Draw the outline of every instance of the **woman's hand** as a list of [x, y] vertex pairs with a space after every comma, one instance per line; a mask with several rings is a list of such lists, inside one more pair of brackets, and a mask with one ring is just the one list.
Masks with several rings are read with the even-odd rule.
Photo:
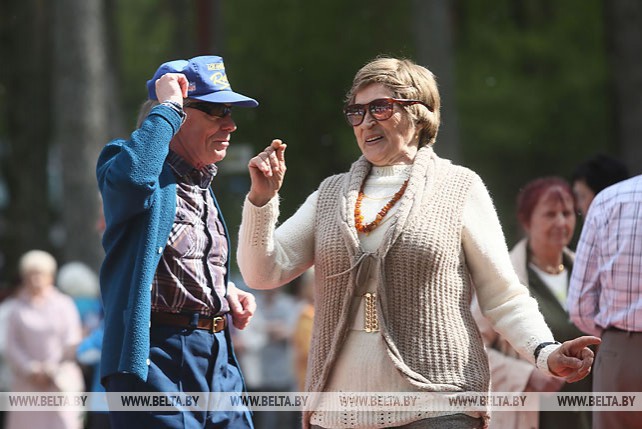
[[266, 149], [251, 159], [248, 165], [251, 179], [251, 187], [248, 196], [249, 201], [254, 205], [260, 207], [265, 205], [278, 193], [283, 183], [286, 167], [284, 156], [286, 145], [280, 139], [275, 139]]
[[182, 106], [183, 104], [183, 99], [187, 97], [188, 87], [189, 84], [187, 79], [183, 73], [167, 73], [156, 80], [155, 85], [157, 98], [159, 102], [170, 101], [176, 102]]
[[44, 392], [46, 387], [52, 384], [52, 372], [50, 367], [47, 363], [41, 362], [32, 362], [30, 366], [28, 375], [30, 382], [42, 388]]
[[557, 376], [562, 377], [569, 383], [581, 380], [589, 374], [593, 362], [594, 352], [586, 346], [600, 344], [600, 338], [591, 336], [583, 336], [575, 339], [564, 342], [559, 348], [550, 354], [547, 361], [550, 372]]

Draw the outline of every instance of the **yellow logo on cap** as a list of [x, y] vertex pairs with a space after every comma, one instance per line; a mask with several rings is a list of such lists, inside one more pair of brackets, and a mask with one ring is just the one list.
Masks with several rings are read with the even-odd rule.
[[222, 87], [221, 89], [229, 88], [230, 86], [229, 82], [225, 74], [220, 72], [215, 72], [210, 78], [210, 79], [214, 85], [219, 85]]
[[207, 69], [210, 71], [220, 70], [224, 70], [224, 65], [221, 61], [221, 63], [211, 63], [207, 64]]

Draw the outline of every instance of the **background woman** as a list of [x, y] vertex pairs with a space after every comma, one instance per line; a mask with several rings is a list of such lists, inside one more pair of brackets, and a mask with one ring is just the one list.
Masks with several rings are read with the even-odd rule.
[[589, 206], [596, 195], [605, 188], [610, 186], [629, 177], [628, 169], [622, 161], [604, 154], [599, 154], [579, 164], [575, 169], [571, 177], [572, 187], [575, 194], [579, 213], [583, 216], [586, 216]]
[[[571, 187], [564, 179], [556, 177], [537, 178], [529, 183], [520, 191], [517, 200], [517, 218], [525, 233], [525, 237], [517, 243], [510, 253], [512, 263], [521, 282], [529, 287], [531, 295], [537, 300], [540, 309], [555, 338], [563, 342], [582, 334], [570, 321], [566, 308], [566, 298], [570, 274], [572, 270], [574, 255], [567, 246], [572, 239], [576, 223], [575, 202]], [[509, 343], [498, 335], [476, 310], [475, 315], [489, 350], [493, 391], [536, 392], [540, 391], [591, 392], [591, 376], [587, 377], [578, 383], [568, 384], [561, 378], [551, 376], [538, 371], [532, 363], [522, 359]], [[502, 412], [493, 413], [490, 427], [500, 429], [536, 428], [549, 429], [562, 427], [582, 429], [590, 427], [591, 415], [586, 411], [542, 412]]]
[[[278, 139], [248, 163], [252, 184], [245, 203], [239, 241], [238, 262], [246, 283], [252, 288], [265, 289], [281, 286], [315, 265], [315, 317], [306, 386], [311, 392], [349, 392], [488, 391], [489, 380], [488, 365], [482, 341], [470, 311], [473, 277], [483, 311], [522, 354], [541, 369], [563, 375], [574, 381], [587, 375], [593, 355], [586, 345], [600, 340], [590, 336], [560, 345], [553, 344], [553, 337], [526, 288], [519, 281], [512, 268], [499, 222], [486, 188], [474, 172], [439, 158], [432, 149], [440, 122], [440, 99], [434, 75], [428, 70], [408, 60], [381, 57], [364, 66], [355, 76], [344, 111], [362, 154], [348, 172], [327, 178], [291, 218], [278, 227], [278, 194], [285, 173], [284, 144]], [[412, 411], [328, 412], [310, 409], [303, 416], [304, 425], [328, 428], [404, 427], [413, 428], [482, 428], [487, 417], [484, 412]]]
[[[79, 314], [72, 299], [58, 290], [54, 285], [57, 266], [55, 259], [49, 253], [39, 250], [33, 250], [24, 254], [19, 261], [20, 289], [8, 317], [6, 338], [7, 356], [13, 375], [12, 392], [84, 392], [84, 385], [82, 373], [76, 362], [74, 353], [82, 334]], [[32, 412], [12, 411], [8, 413], [6, 427], [10, 429], [37, 428], [66, 429], [78, 429], [82, 426], [81, 413], [74, 411], [46, 411]]]

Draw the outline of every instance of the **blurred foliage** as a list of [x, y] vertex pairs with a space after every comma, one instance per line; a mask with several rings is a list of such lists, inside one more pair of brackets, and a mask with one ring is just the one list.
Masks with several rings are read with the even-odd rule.
[[[456, 3], [454, 18], [457, 104], [460, 116], [462, 160], [454, 160], [474, 169], [482, 176], [494, 197], [510, 244], [517, 239], [518, 230], [514, 214], [514, 200], [520, 186], [538, 175], [558, 175], [568, 177], [575, 164], [597, 151], [609, 151], [607, 81], [601, 1], [597, 0], [502, 0], [490, 3], [482, 0], [462, 0]], [[225, 57], [235, 86], [258, 98], [262, 104], [257, 110], [236, 113], [239, 127], [236, 138], [251, 142], [258, 151], [274, 137], [283, 138], [288, 144], [288, 176], [283, 190], [282, 217], [289, 215], [326, 175], [346, 170], [359, 154], [351, 131], [343, 122], [340, 112], [344, 95], [356, 70], [370, 59], [380, 54], [414, 57], [414, 40], [409, 23], [412, 12], [411, 1], [400, 1], [392, 9], [389, 2], [371, 1], [367, 7], [355, 2], [329, 2], [306, 4], [291, 0], [256, 2], [250, 8], [245, 1], [224, 4]]]
[[[456, 92], [463, 160], [454, 160], [478, 171], [492, 193], [510, 245], [518, 236], [513, 203], [520, 186], [540, 175], [568, 175], [577, 162], [598, 151], [613, 152], [609, 139], [607, 77], [601, 0], [499, 0], [490, 3], [483, 0], [461, 0], [454, 2], [453, 32], [455, 36]], [[238, 128], [232, 143], [249, 143], [256, 152], [278, 137], [287, 143], [288, 174], [282, 192], [282, 219], [291, 214], [326, 176], [346, 170], [359, 154], [352, 132], [341, 116], [344, 97], [358, 68], [379, 54], [413, 58], [415, 49], [411, 23], [412, 2], [375, 0], [365, 5], [359, 2], [332, 1], [305, 3], [295, 0], [253, 1], [221, 2], [221, 14], [212, 25], [223, 25], [222, 53], [233, 88], [260, 101], [258, 109], [236, 109], [234, 113]], [[145, 84], [159, 64], [167, 60], [205, 54], [195, 50], [196, 2], [178, 2], [185, 9], [177, 20], [173, 1], [139, 0], [135, 2], [119, 1], [117, 11], [123, 102], [132, 126], [140, 103], [146, 96]], [[246, 174], [226, 174], [224, 161], [215, 184], [234, 240], [240, 220], [240, 206], [250, 183]]]
[[341, 2], [337, 1], [306, 3], [295, 0], [252, 2], [243, 1], [225, 4], [224, 14], [226, 31], [225, 56], [235, 86], [256, 97], [262, 105], [256, 110], [235, 113], [240, 130], [236, 133], [260, 151], [275, 137], [282, 138], [288, 145], [288, 178], [285, 185], [283, 207], [285, 214], [289, 213], [328, 175], [346, 170], [359, 154], [351, 129], [344, 121], [341, 111], [345, 94], [357, 69], [378, 54], [411, 55], [413, 47], [404, 42], [411, 39], [409, 28], [399, 24], [406, 20], [409, 13], [408, 2], [399, 2], [395, 8], [389, 8], [390, 3], [382, 0], [370, 1], [367, 8], [357, 2]]
[[[274, 138], [282, 138], [288, 145], [287, 152], [288, 172], [281, 194], [281, 220], [290, 215], [327, 175], [345, 171], [360, 154], [351, 130], [342, 116], [343, 101], [357, 69], [378, 54], [410, 56], [413, 50], [405, 41], [412, 40], [409, 27], [401, 25], [409, 15], [409, 2], [398, 2], [393, 9], [387, 1], [373, 0], [365, 8], [362, 3], [333, 1], [312, 3], [292, 0], [248, 2], [244, 1], [224, 3], [225, 57], [234, 88], [257, 98], [261, 104], [258, 109], [239, 109], [235, 114], [239, 127], [234, 140], [252, 143], [254, 151], [260, 151]], [[234, 211], [234, 201], [228, 201], [226, 215], [232, 230], [240, 223], [240, 210]], [[245, 191], [250, 188], [245, 173]]]
[[[277, 137], [288, 143], [288, 173], [282, 194], [282, 219], [291, 214], [326, 176], [347, 170], [359, 154], [351, 129], [344, 122], [341, 112], [344, 97], [358, 68], [378, 54], [415, 58], [417, 36], [413, 32], [413, 4], [412, 0], [359, 2], [335, 0], [304, 2], [293, 0], [240, 0], [232, 1], [212, 0], [220, 14], [208, 17], [210, 26], [218, 29], [220, 52], [199, 52], [196, 29], [202, 1], [154, 0], [106, 0], [110, 6], [113, 55], [119, 89], [120, 104], [129, 130], [133, 129], [139, 105], [147, 96], [145, 84], [162, 61], [205, 54], [223, 54], [233, 88], [260, 101], [258, 109], [235, 109], [234, 116], [239, 128], [233, 137], [233, 144], [247, 143], [257, 152]], [[459, 119], [462, 159], [454, 160], [479, 172], [493, 195], [510, 244], [517, 240], [513, 202], [519, 187], [534, 177], [553, 174], [568, 177], [575, 164], [596, 152], [618, 153], [612, 144], [611, 103], [607, 95], [607, 71], [603, 17], [603, 0], [495, 0], [452, 0], [456, 66], [456, 97]], [[229, 225], [232, 238], [236, 238], [242, 200], [250, 184], [247, 174], [226, 171], [223, 161], [215, 186]], [[7, 110], [6, 89], [0, 81], [0, 99]], [[5, 125], [0, 120], [0, 143], [5, 137]]]
[[602, 2], [598, 0], [498, 0], [491, 3], [481, 0], [460, 1], [457, 11], [457, 97], [460, 117], [463, 163], [479, 173], [490, 189], [500, 213], [509, 244], [516, 241], [515, 198], [520, 187], [533, 178], [546, 175], [559, 175], [568, 179], [576, 164], [598, 151], [611, 152], [608, 117], [607, 74], [602, 16]]
[[[179, 24], [171, 14], [168, 1], [147, 0], [127, 1], [119, 0], [115, 5], [116, 15], [115, 22], [118, 27], [114, 33], [117, 37], [115, 50], [118, 56], [115, 60], [119, 66], [122, 102], [126, 115], [126, 121], [129, 125], [128, 129], [133, 129], [135, 124], [139, 106], [147, 99], [146, 81], [152, 77], [156, 69], [161, 63], [175, 58], [173, 37], [175, 33], [174, 28]], [[188, 22], [184, 22], [179, 25], [188, 31], [194, 27]]]

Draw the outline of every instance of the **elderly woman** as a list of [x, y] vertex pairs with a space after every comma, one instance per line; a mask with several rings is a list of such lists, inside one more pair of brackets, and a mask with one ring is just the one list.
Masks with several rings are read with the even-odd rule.
[[[82, 373], [74, 358], [75, 348], [81, 339], [81, 326], [79, 314], [72, 299], [58, 290], [54, 285], [57, 264], [53, 256], [41, 250], [31, 250], [23, 255], [19, 261], [20, 288], [8, 318], [6, 340], [7, 357], [13, 374], [12, 392], [82, 392], [84, 388]], [[54, 411], [24, 412], [18, 411], [10, 411], [5, 426], [10, 429], [35, 428], [73, 429], [82, 427], [81, 413], [62, 409]]]
[[[521, 282], [529, 287], [530, 293], [538, 302], [540, 309], [555, 338], [564, 341], [582, 334], [570, 321], [566, 308], [566, 296], [574, 255], [567, 246], [573, 237], [576, 221], [574, 196], [571, 187], [564, 179], [556, 177], [546, 177], [533, 180], [523, 187], [517, 198], [517, 214], [518, 220], [525, 233], [525, 238], [518, 242], [510, 252], [511, 260]], [[578, 392], [591, 391], [591, 378], [587, 377], [580, 382], [570, 385], [561, 378], [553, 377], [536, 370], [533, 364], [520, 358], [517, 352], [491, 328], [489, 323], [479, 313], [476, 307], [474, 314], [479, 323], [483, 338], [489, 348], [493, 390], [501, 392], [528, 392], [547, 391]], [[529, 411], [525, 412], [500, 412], [493, 415], [490, 427], [499, 429], [524, 428], [542, 429], [564, 427], [581, 429], [590, 427], [591, 416], [587, 411], [543, 412]]]
[[[348, 172], [327, 178], [291, 218], [278, 227], [278, 195], [285, 173], [284, 145], [279, 139], [250, 161], [251, 188], [244, 205], [238, 252], [239, 267], [249, 287], [260, 289], [275, 288], [288, 282], [315, 265], [315, 317], [306, 386], [310, 392], [437, 392], [488, 391], [489, 373], [483, 342], [470, 312], [473, 279], [483, 311], [523, 356], [543, 370], [566, 376], [571, 382], [587, 375], [594, 355], [586, 346], [600, 341], [595, 337], [583, 337], [558, 346], [526, 287], [521, 284], [512, 268], [499, 221], [486, 188], [476, 173], [438, 157], [433, 149], [440, 121], [440, 100], [435, 79], [430, 71], [410, 61], [381, 57], [365, 65], [355, 76], [344, 111], [362, 154]], [[486, 424], [485, 412], [409, 411], [327, 412], [307, 409], [302, 419], [305, 426], [336, 428], [406, 427], [411, 428], [478, 428]]]

